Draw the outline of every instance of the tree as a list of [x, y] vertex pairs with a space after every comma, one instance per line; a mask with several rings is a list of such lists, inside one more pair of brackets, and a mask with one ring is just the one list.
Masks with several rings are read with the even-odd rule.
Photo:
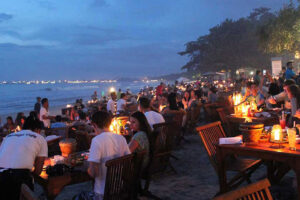
[[234, 70], [240, 67], [250, 67], [261, 68], [267, 66], [270, 61], [270, 57], [259, 50], [258, 42], [259, 40], [257, 33], [257, 27], [260, 27], [275, 16], [271, 13], [270, 13], [268, 8], [257, 8], [246, 18], [242, 18], [236, 21], [229, 19], [227, 19], [219, 25], [216, 26], [210, 29], [209, 34], [200, 37], [195, 41], [187, 42], [185, 51], [178, 53], [181, 55], [187, 55], [190, 57], [190, 61], [181, 68], [190, 71], [207, 71], [208, 68], [217, 71], [223, 69], [230, 69]]
[[267, 53], [276, 54], [291, 53], [299, 50], [300, 45], [300, 19], [299, 21], [300, 15], [300, 9], [295, 7], [291, 2], [289, 5], [280, 10], [278, 14], [274, 18], [264, 25], [260, 27], [259, 31], [260, 41], [260, 47]]

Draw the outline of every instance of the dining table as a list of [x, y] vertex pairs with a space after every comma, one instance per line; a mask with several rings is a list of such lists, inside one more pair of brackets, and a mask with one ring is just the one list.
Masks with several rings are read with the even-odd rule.
[[[220, 189], [220, 193], [226, 193], [229, 189], [227, 182], [227, 177], [225, 169], [226, 169], [226, 161], [227, 157], [232, 155], [239, 156], [247, 156], [264, 160], [266, 164], [267, 163], [272, 163], [275, 161], [282, 163], [287, 166], [295, 172], [296, 176], [297, 184], [297, 190], [300, 195], [300, 144], [296, 144], [296, 150], [290, 150], [287, 142], [282, 144], [267, 142], [260, 142], [256, 143], [231, 144], [216, 144], [218, 167], [217, 165], [218, 171], [219, 185]], [[268, 170], [267, 175], [270, 180], [274, 180], [274, 173], [273, 175], [272, 165], [267, 165]], [[298, 200], [300, 197], [298, 194]]]
[[249, 122], [260, 123], [264, 124], [266, 126], [271, 126], [275, 124], [279, 124], [279, 120], [278, 116], [274, 114], [270, 114], [270, 116], [268, 117], [260, 116], [262, 117], [249, 116], [251, 117], [246, 116], [231, 114], [226, 116], [226, 120], [228, 121], [232, 133], [236, 133], [236, 135], [231, 135], [233, 136], [240, 135], [239, 127], [241, 123]]

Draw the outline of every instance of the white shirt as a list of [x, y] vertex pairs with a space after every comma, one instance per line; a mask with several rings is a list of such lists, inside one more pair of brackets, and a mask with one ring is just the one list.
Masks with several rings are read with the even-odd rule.
[[110, 110], [112, 114], [115, 114], [115, 101], [111, 99], [110, 99], [107, 104], [107, 109], [108, 113]]
[[107, 169], [105, 165], [106, 161], [126, 155], [130, 154], [130, 151], [126, 141], [124, 137], [120, 135], [109, 132], [104, 132], [99, 135], [93, 138], [91, 143], [90, 152], [89, 156], [88, 161], [92, 162], [99, 163], [99, 177], [95, 177], [94, 191], [95, 193], [103, 195], [104, 193], [105, 184]]
[[117, 111], [124, 111], [124, 105], [126, 105], [126, 101], [123, 99], [119, 99], [117, 102]]
[[46, 127], [49, 128], [50, 126], [50, 119], [43, 119], [43, 115], [44, 116], [48, 117], [49, 115], [49, 111], [48, 111], [43, 107], [41, 107], [40, 112], [40, 119], [43, 123], [45, 128]]
[[165, 121], [162, 115], [159, 113], [152, 111], [147, 111], [149, 112], [145, 112], [144, 114], [146, 117], [148, 122], [152, 129], [153, 129], [153, 125], [155, 124], [164, 123]]
[[26, 169], [33, 170], [34, 164], [36, 157], [48, 157], [48, 146], [46, 140], [41, 135], [31, 131], [32, 130], [22, 130], [22, 131], [15, 133], [9, 135], [5, 138], [0, 147], [0, 167], [4, 168], [21, 169]]

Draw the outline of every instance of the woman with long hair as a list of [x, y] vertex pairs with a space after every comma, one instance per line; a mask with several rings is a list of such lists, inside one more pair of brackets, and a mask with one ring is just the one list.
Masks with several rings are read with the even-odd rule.
[[182, 104], [184, 105], [184, 109], [187, 109], [188, 107], [188, 106], [190, 99], [190, 93], [187, 91], [185, 91], [182, 99]]
[[133, 136], [129, 144], [129, 148], [131, 152], [139, 152], [146, 151], [146, 156], [144, 157], [143, 164], [143, 168], [144, 166], [145, 168], [149, 161], [150, 145], [150, 140], [151, 128], [147, 120], [147, 119], [143, 113], [139, 111], [137, 111], [130, 116], [130, 127], [133, 132]]

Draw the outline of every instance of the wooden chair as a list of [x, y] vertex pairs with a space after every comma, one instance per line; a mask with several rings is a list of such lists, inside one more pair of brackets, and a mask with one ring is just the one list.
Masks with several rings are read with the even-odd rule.
[[[238, 158], [234, 157], [230, 157], [226, 165], [225, 163], [226, 171], [232, 171], [237, 173], [227, 184], [229, 189], [234, 188], [241, 184], [245, 180], [249, 183], [251, 182], [250, 177], [253, 172], [262, 164], [261, 160], [247, 159]], [[218, 163], [216, 157], [216, 146], [219, 142], [219, 138], [226, 137], [220, 121], [212, 123], [196, 128], [200, 136], [208, 154], [210, 161], [217, 173], [218, 173]]]
[[183, 118], [185, 114], [184, 112], [175, 110], [173, 110], [168, 113], [163, 114], [164, 118], [166, 122], [175, 123], [173, 124], [174, 128], [173, 135], [174, 133], [176, 143], [179, 145], [182, 140], [184, 140], [186, 141], [184, 137], [184, 131], [182, 130], [183, 124]]
[[122, 157], [110, 160], [106, 162], [107, 171], [106, 178], [104, 196], [104, 200], [130, 200], [137, 199], [139, 184], [140, 177], [142, 166], [143, 157], [146, 152], [141, 152], [143, 153], [133, 154], [127, 155]]
[[207, 103], [203, 105], [204, 110], [205, 112], [206, 120], [212, 122], [214, 122], [218, 120], [218, 114], [216, 110], [216, 109], [221, 106], [217, 103]]
[[192, 108], [191, 109], [187, 111], [187, 132], [194, 132], [196, 125], [199, 121], [201, 113], [201, 109], [203, 105], [200, 103], [198, 103], [198, 105], [196, 107]]
[[224, 128], [225, 128], [227, 135], [228, 136], [233, 136], [232, 131], [231, 125], [229, 121], [226, 117], [226, 116], [230, 114], [229, 110], [224, 108], [218, 108], [216, 109], [219, 115], [219, 116]]
[[56, 155], [61, 154], [60, 147], [59, 148], [59, 143], [61, 139], [61, 137], [54, 139], [47, 142], [48, 148], [48, 157], [50, 157]]
[[35, 195], [33, 191], [25, 184], [22, 184], [21, 189], [20, 196], [20, 200], [38, 200], [38, 199]]
[[247, 199], [256, 200], [271, 200], [273, 199], [270, 192], [269, 187], [270, 187], [270, 183], [267, 178], [257, 182], [240, 188], [236, 190], [232, 191], [216, 197], [212, 200], [249, 200]]

